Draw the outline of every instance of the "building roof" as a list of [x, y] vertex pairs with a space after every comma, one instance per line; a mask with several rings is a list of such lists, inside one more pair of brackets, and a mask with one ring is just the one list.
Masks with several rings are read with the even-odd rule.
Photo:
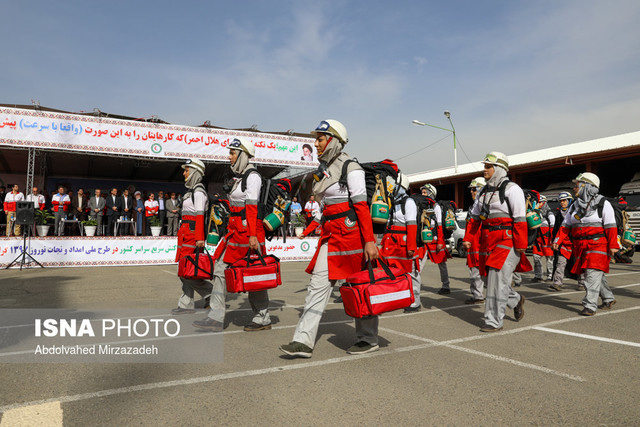
[[[604, 157], [615, 156], [624, 153], [640, 151], [640, 131], [586, 141], [517, 154], [509, 155], [510, 171], [516, 170], [521, 171], [546, 165], [561, 164], [572, 164], [579, 161], [583, 161], [587, 158], [600, 159]], [[445, 179], [459, 179], [464, 176], [480, 174], [483, 169], [483, 164], [479, 161], [475, 162], [459, 165], [457, 174], [454, 167], [450, 167], [421, 172], [407, 175], [411, 183], [420, 183]]]

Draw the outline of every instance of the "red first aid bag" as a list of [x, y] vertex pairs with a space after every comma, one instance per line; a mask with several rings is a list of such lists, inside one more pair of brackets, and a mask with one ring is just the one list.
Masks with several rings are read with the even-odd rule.
[[258, 252], [253, 255], [249, 250], [247, 256], [235, 262], [225, 270], [225, 275], [227, 291], [231, 293], [247, 292], [263, 290], [278, 287], [281, 283], [280, 262], [279, 258], [273, 255], [262, 255]]
[[202, 253], [197, 247], [193, 254], [182, 257], [179, 261], [178, 270], [178, 276], [188, 279], [200, 279], [209, 280], [213, 278], [214, 264], [214, 260], [205, 247]]
[[378, 261], [379, 267], [373, 269], [371, 262], [368, 262], [367, 269], [354, 274], [347, 278], [345, 283], [340, 288], [340, 292], [343, 302], [346, 315], [356, 318], [361, 318], [367, 316], [378, 315], [382, 313], [408, 307], [414, 302], [412, 283], [410, 276], [401, 269], [394, 267], [390, 267], [380, 258]]

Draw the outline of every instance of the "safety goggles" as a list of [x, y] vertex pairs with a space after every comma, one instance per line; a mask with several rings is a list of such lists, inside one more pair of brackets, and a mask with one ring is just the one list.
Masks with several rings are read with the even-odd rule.
[[236, 138], [230, 144], [229, 142], [228, 148], [231, 149], [241, 150], [242, 148], [242, 144], [240, 140]]

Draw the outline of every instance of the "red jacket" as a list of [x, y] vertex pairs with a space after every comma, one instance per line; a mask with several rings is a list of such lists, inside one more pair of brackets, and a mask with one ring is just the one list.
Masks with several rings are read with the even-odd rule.
[[347, 216], [327, 220], [326, 218], [344, 213], [350, 210], [348, 201], [336, 204], [325, 206], [323, 213], [322, 233], [314, 256], [305, 272], [312, 274], [317, 260], [319, 250], [323, 243], [327, 242], [328, 250], [329, 280], [336, 280], [345, 279], [352, 274], [361, 271], [365, 265], [364, 246], [365, 242], [375, 242], [369, 207], [366, 202], [353, 203], [356, 221]]

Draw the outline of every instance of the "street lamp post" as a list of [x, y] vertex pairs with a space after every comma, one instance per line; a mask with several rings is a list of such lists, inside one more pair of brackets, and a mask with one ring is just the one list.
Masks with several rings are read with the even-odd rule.
[[451, 129], [449, 129], [421, 122], [417, 120], [413, 120], [412, 123], [418, 125], [423, 126], [427, 126], [447, 131], [452, 132], [453, 136], [454, 144], [454, 169], [456, 174], [458, 172], [457, 159], [457, 149], [456, 132], [450, 117], [451, 115], [449, 111], [444, 111], [444, 115], [446, 116], [449, 121], [451, 125]]

